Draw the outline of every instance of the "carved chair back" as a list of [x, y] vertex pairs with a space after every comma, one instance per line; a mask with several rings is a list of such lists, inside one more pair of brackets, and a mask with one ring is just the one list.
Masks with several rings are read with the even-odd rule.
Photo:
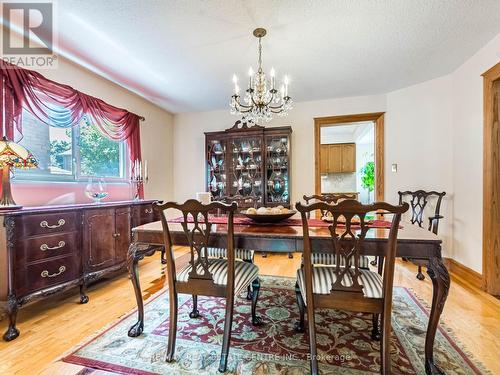
[[180, 211], [183, 219], [180, 223], [190, 251], [190, 258], [189, 263], [191, 267], [188, 280], [185, 287], [189, 288], [190, 284], [195, 289], [203, 289], [203, 286], [214, 286], [214, 280], [212, 275], [209, 270], [209, 261], [207, 247], [210, 247], [210, 237], [212, 228], [209, 213], [222, 212], [226, 214], [228, 219], [226, 244], [228, 265], [227, 288], [234, 288], [234, 228], [233, 224], [234, 214], [238, 207], [236, 203], [228, 204], [220, 202], [213, 202], [209, 204], [203, 204], [193, 198], [184, 203], [180, 204], [173, 202], [169, 202], [155, 206], [155, 209], [159, 211], [163, 228], [168, 272], [170, 287], [177, 287], [173, 284], [177, 284], [176, 275], [175, 259], [173, 253], [173, 243], [167, 218], [167, 210], [174, 210]]
[[392, 214], [392, 221], [388, 236], [388, 241], [383, 254], [386, 261], [383, 276], [383, 286], [384, 298], [392, 295], [392, 282], [393, 278], [397, 236], [401, 215], [410, 208], [407, 203], [397, 206], [382, 202], [364, 205], [355, 200], [345, 200], [335, 204], [331, 204], [324, 202], [319, 202], [308, 205], [296, 204], [296, 209], [301, 213], [304, 241], [304, 265], [307, 294], [312, 293], [312, 253], [312, 249], [307, 218], [307, 214], [317, 210], [329, 212], [334, 220], [328, 228], [331, 236], [331, 245], [321, 251], [327, 251], [334, 254], [336, 261], [335, 271], [336, 279], [332, 285], [330, 293], [336, 295], [347, 295], [356, 298], [363, 298], [363, 287], [360, 281], [361, 274], [360, 261], [364, 240], [369, 229], [369, 224], [366, 218], [368, 214], [374, 212], [388, 214]]
[[[306, 204], [318, 202], [324, 202], [332, 204], [336, 204], [341, 201], [348, 200], [357, 200], [358, 198], [357, 194], [353, 193], [354, 194], [342, 193], [330, 193], [326, 194], [322, 194], [320, 195], [314, 194], [310, 196], [303, 195], [303, 199], [305, 200]], [[321, 217], [323, 217], [327, 214], [326, 210], [325, 212], [321, 211]], [[310, 218], [310, 212], [307, 213], [307, 218]]]
[[[413, 224], [423, 227], [426, 215], [429, 221], [427, 229], [437, 235], [438, 233], [439, 220], [443, 218], [440, 214], [442, 200], [446, 193], [433, 191], [415, 190], [417, 191], [398, 191], [400, 205], [405, 201], [409, 202], [411, 210], [410, 213], [411, 214], [410, 221]], [[428, 213], [429, 217], [425, 214]]]

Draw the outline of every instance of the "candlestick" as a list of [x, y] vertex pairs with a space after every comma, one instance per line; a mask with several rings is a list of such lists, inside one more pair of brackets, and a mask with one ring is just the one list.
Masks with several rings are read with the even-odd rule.
[[144, 170], [141, 162], [138, 158], [133, 163], [133, 169], [130, 178], [131, 183], [133, 184], [135, 189], [134, 196], [134, 200], [140, 200], [140, 194], [141, 188], [144, 184], [148, 182], [148, 171], [147, 160], [144, 164]]

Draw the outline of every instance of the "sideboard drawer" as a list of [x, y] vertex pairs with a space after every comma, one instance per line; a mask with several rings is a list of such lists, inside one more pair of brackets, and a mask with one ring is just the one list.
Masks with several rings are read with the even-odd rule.
[[22, 218], [21, 226], [23, 230], [23, 234], [25, 237], [37, 235], [42, 235], [61, 232], [68, 232], [75, 231], [78, 227], [78, 214], [77, 210], [72, 212], [65, 212], [45, 214], [27, 215]]
[[132, 212], [133, 214], [133, 221], [132, 225], [135, 227], [136, 226], [142, 225], [154, 221], [154, 213], [153, 204], [149, 203], [150, 204], [145, 204], [135, 205]]
[[74, 256], [65, 257], [56, 259], [27, 266], [26, 271], [26, 280], [29, 287], [29, 291], [35, 291], [43, 288], [73, 280], [78, 278], [80, 273], [80, 267]]
[[78, 232], [72, 232], [70, 233], [61, 233], [50, 235], [33, 237], [23, 241], [20, 244], [24, 249], [26, 256], [26, 261], [31, 262], [69, 254], [75, 252], [79, 249], [78, 238]]

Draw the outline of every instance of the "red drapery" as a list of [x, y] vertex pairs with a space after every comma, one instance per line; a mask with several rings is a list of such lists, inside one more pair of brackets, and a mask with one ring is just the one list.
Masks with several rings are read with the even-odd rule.
[[[67, 85], [61, 84], [48, 79], [37, 72], [21, 68], [0, 60], [0, 73], [2, 80], [0, 87], [0, 97], [3, 109], [0, 113], [0, 124], [5, 124], [6, 136], [13, 141], [15, 127], [22, 135], [22, 109], [29, 111], [38, 119], [46, 125], [66, 128], [80, 125], [84, 115], [88, 122], [97, 126], [103, 135], [112, 140], [127, 142], [131, 161], [141, 160], [140, 133], [139, 121], [141, 117], [124, 109], [113, 106], [99, 99], [81, 92]], [[134, 162], [130, 164], [130, 169], [134, 168]], [[3, 126], [0, 133], [3, 137]], [[139, 194], [143, 198], [143, 190]]]

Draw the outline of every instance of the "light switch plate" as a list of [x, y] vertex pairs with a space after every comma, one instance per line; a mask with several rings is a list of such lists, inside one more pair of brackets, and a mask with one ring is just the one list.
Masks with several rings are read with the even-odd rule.
[[398, 168], [398, 165], [395, 163], [393, 163], [391, 167], [392, 172], [396, 173]]

